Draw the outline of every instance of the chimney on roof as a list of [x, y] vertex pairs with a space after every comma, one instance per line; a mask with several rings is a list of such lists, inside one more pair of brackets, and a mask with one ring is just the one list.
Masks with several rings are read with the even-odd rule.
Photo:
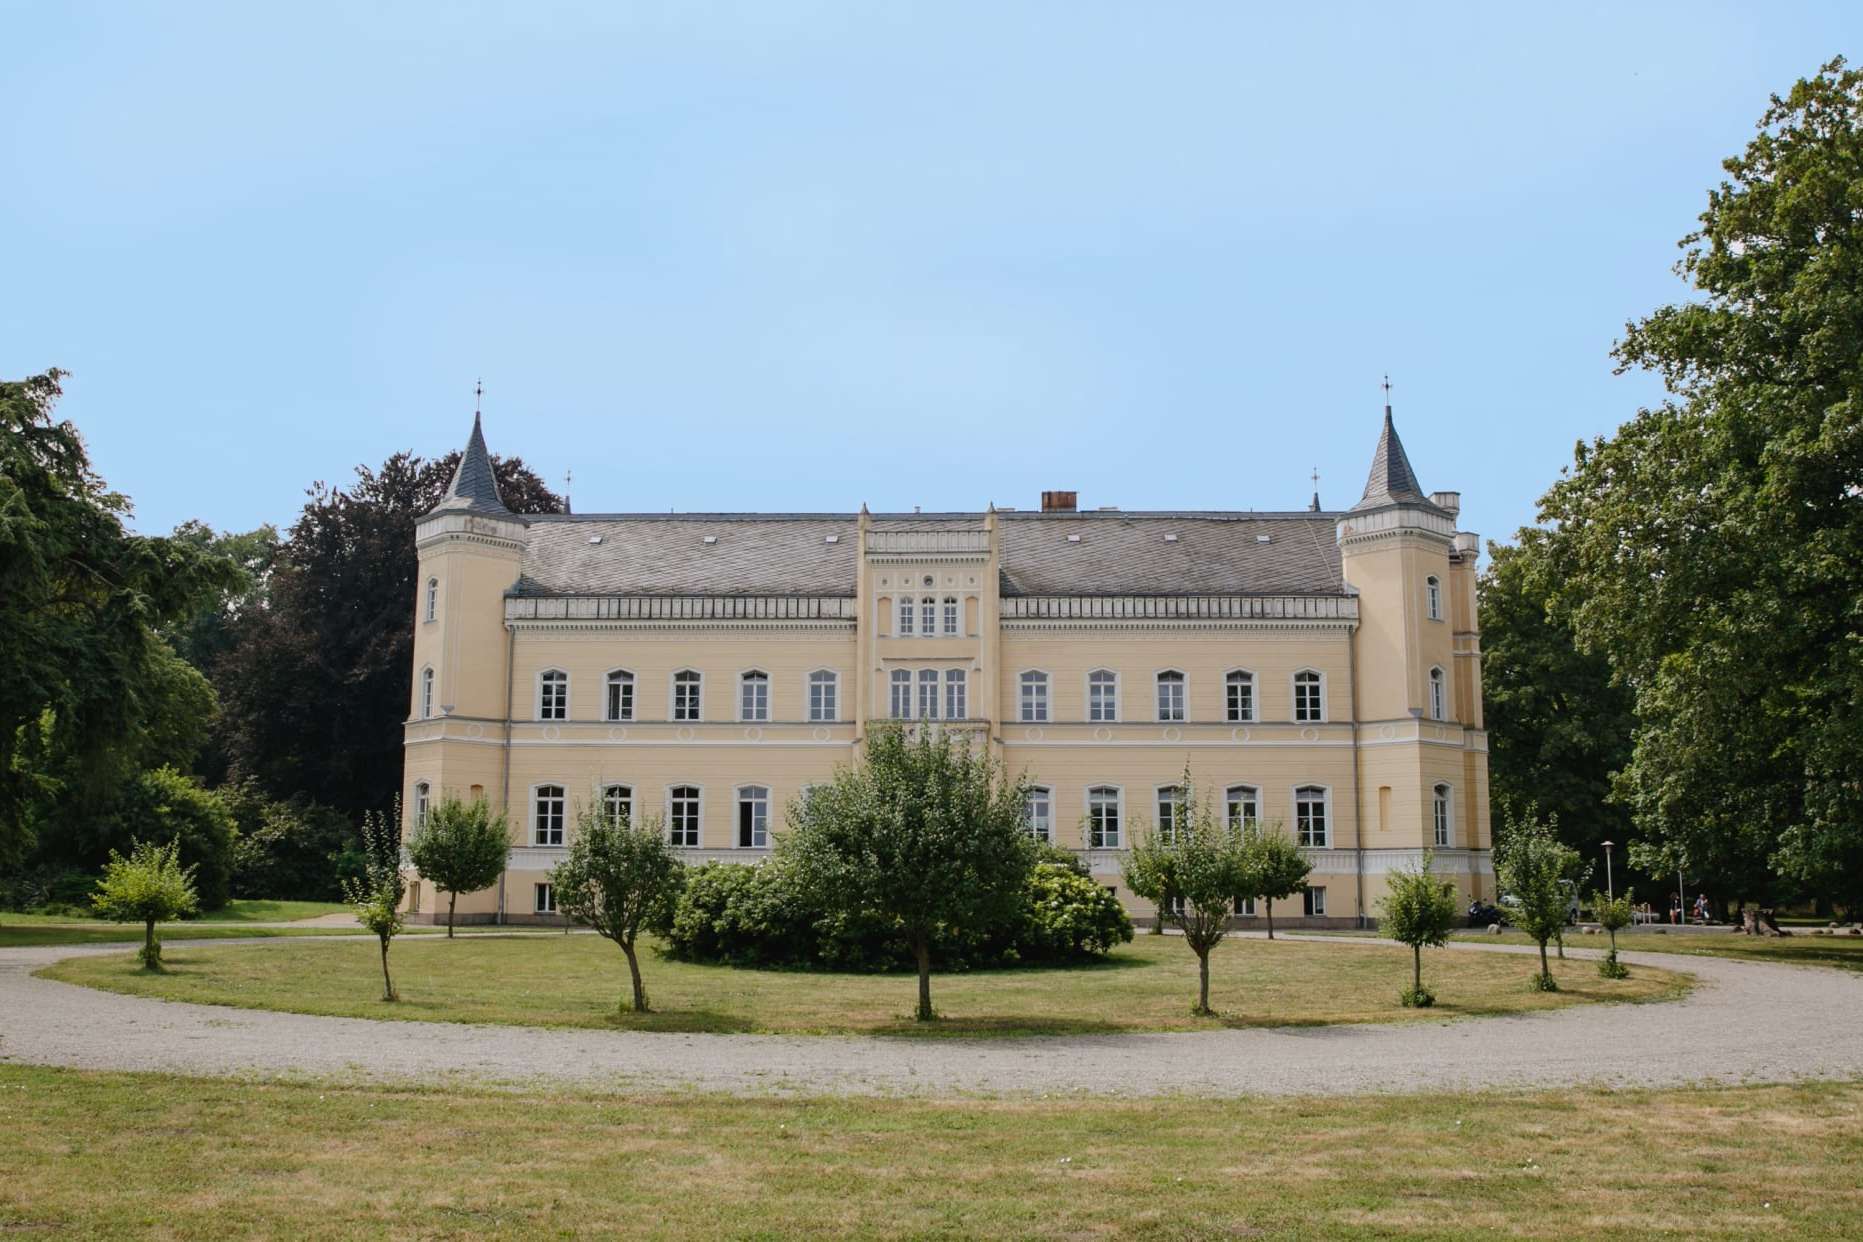
[[1077, 511], [1077, 491], [1046, 490], [1042, 494], [1042, 512], [1047, 513], [1069, 513]]

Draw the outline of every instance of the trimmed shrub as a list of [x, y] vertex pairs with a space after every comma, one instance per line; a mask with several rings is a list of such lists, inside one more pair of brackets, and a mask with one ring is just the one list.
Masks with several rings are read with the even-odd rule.
[[1135, 932], [1131, 919], [1113, 895], [1078, 869], [1078, 863], [1071, 857], [1066, 866], [1044, 861], [1035, 867], [1027, 885], [1028, 899], [1023, 924], [1017, 931], [1014, 948], [1022, 961], [1063, 961], [1103, 956], [1118, 944], [1132, 941]]

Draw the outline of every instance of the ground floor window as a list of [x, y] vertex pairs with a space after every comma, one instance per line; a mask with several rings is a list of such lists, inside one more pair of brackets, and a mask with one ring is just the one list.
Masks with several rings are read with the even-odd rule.
[[1027, 794], [1026, 813], [1029, 830], [1037, 840], [1047, 842], [1052, 840], [1052, 795], [1048, 787], [1031, 787]]
[[769, 789], [761, 786], [745, 786], [738, 791], [738, 847], [743, 848], [765, 848], [768, 843]]
[[1321, 917], [1326, 915], [1326, 890], [1324, 886], [1318, 887], [1308, 887], [1304, 889], [1304, 914], [1310, 917]]
[[1256, 906], [1256, 898], [1252, 897], [1237, 898], [1235, 905], [1235, 911], [1238, 916], [1247, 917], [1255, 917], [1257, 913]]
[[1121, 847], [1121, 833], [1119, 791], [1112, 787], [1093, 787], [1088, 792], [1089, 849], [1117, 849]]
[[534, 887], [534, 911], [539, 914], [551, 914], [556, 912], [554, 898], [553, 885], [549, 883], [536, 883]]

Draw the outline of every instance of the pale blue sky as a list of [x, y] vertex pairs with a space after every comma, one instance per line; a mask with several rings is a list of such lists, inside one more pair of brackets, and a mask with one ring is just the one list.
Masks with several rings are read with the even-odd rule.
[[1463, 490], [1465, 527], [1506, 537], [1583, 437], [1613, 428], [1658, 391], [1646, 377], [1612, 377], [1608, 349], [1627, 319], [1685, 292], [1668, 269], [1725, 156], [1742, 148], [1769, 94], [1858, 43], [1856, 4], [1366, 6], [1197, 4], [295, 5], [0, 3], [0, 149], [10, 184], [0, 199], [0, 375], [69, 368], [66, 403], [110, 483], [133, 496], [144, 531], [199, 517], [226, 529], [291, 519], [307, 486], [404, 447], [437, 455], [464, 442], [474, 378], [484, 377], [488, 440], [558, 481], [573, 466], [578, 511], [1034, 507], [1043, 488], [1076, 488], [1087, 507], [1301, 508], [1316, 464], [1330, 508], [1357, 498], [1378, 427], [1381, 374], [1392, 373], [1399, 426], [1425, 487]]

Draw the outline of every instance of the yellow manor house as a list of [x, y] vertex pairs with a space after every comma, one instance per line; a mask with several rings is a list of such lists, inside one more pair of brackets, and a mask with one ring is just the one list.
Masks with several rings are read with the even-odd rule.
[[[502, 503], [478, 419], [445, 499], [419, 522], [412, 711], [406, 726], [404, 804], [409, 830], [442, 793], [495, 798], [513, 824], [508, 868], [496, 887], [459, 898], [460, 916], [481, 921], [556, 921], [548, 872], [564, 857], [579, 806], [598, 800], [617, 814], [658, 814], [684, 857], [754, 863], [768, 856], [789, 800], [856, 758], [869, 720], [901, 719], [970, 732], [1033, 782], [1028, 821], [1034, 834], [1073, 851], [1139, 915], [1151, 909], [1123, 888], [1121, 864], [1138, 831], [1171, 815], [1185, 768], [1234, 821], [1259, 819], [1290, 831], [1314, 865], [1297, 923], [1354, 927], [1373, 917], [1389, 871], [1415, 864], [1427, 849], [1467, 897], [1494, 895], [1475, 589], [1478, 536], [1455, 530], [1459, 494], [1421, 491], [1387, 409], [1363, 497], [1346, 512], [1300, 512], [1078, 510], [1073, 492], [1045, 492], [1040, 512], [993, 507], [974, 513], [619, 514], [516, 516]], [[407, 901], [419, 918], [445, 906], [416, 876]]]

